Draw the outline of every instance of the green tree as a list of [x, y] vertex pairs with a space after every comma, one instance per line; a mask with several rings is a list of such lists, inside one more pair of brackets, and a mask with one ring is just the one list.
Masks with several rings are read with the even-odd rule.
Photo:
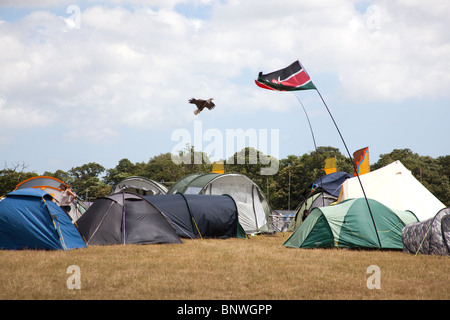
[[188, 175], [194, 173], [206, 173], [211, 171], [212, 165], [208, 155], [206, 153], [199, 151], [195, 151], [194, 146], [187, 145], [183, 150], [178, 151], [178, 154], [171, 154], [171, 160], [174, 164], [179, 165], [182, 171], [183, 176]]
[[269, 202], [274, 209], [292, 209], [296, 207], [301, 200], [301, 196], [305, 186], [303, 177], [305, 165], [301, 162], [301, 157], [293, 155], [290, 155], [285, 159], [280, 160], [280, 164], [278, 173], [274, 177], [269, 189]]
[[226, 172], [239, 173], [245, 175], [251, 179], [264, 191], [268, 180], [271, 181], [273, 175], [279, 171], [279, 160], [271, 156], [266, 155], [262, 152], [250, 147], [245, 147], [241, 151], [237, 152], [226, 161], [224, 167]]
[[73, 181], [73, 178], [69, 173], [62, 170], [58, 170], [54, 173], [48, 172], [49, 171], [44, 172], [43, 176], [49, 176], [60, 180], [64, 182], [69, 185], [71, 185]]
[[70, 186], [77, 194], [82, 200], [87, 201], [103, 196], [107, 195], [110, 191], [111, 187], [107, 185], [102, 181], [100, 180], [99, 175], [105, 171], [105, 168], [99, 164], [95, 163], [89, 163], [81, 166], [72, 168], [69, 172], [70, 176], [74, 179]]
[[114, 168], [106, 170], [106, 174], [103, 180], [106, 184], [108, 184], [112, 186], [131, 176], [136, 176], [140, 175], [138, 171], [138, 166], [134, 164], [128, 159], [124, 158], [119, 161], [118, 165]]
[[255, 182], [265, 194], [273, 208], [280, 209], [294, 209], [300, 204], [308, 190], [312, 182], [325, 174], [323, 169], [324, 165], [324, 159], [332, 157], [336, 157], [337, 161], [337, 167], [339, 171], [352, 172], [353, 168], [351, 161], [343, 156], [337, 148], [329, 147], [319, 147], [314, 151], [308, 154], [306, 153], [301, 156], [291, 155], [278, 161], [272, 157], [269, 161], [277, 161], [277, 172], [273, 175], [265, 176], [261, 174], [261, 169], [268, 166], [260, 161], [264, 156], [263, 152], [247, 147], [233, 155], [226, 163], [225, 168], [226, 172], [235, 172], [243, 174], [247, 176]]
[[380, 155], [380, 159], [370, 168], [374, 170], [385, 166], [397, 160], [399, 160], [413, 175], [419, 181], [442, 202], [446, 205], [450, 205], [450, 183], [448, 175], [448, 166], [449, 156], [443, 157], [436, 159], [429, 156], [421, 156], [408, 149], [394, 149], [391, 153]]
[[205, 153], [195, 151], [193, 146], [186, 145], [185, 149], [181, 150], [176, 154], [166, 153], [153, 157], [146, 163], [142, 162], [134, 164], [127, 159], [121, 159], [116, 167], [111, 169], [106, 170], [106, 174], [103, 180], [106, 184], [112, 186], [131, 176], [139, 176], [162, 183], [169, 187], [175, 182], [185, 176], [192, 173], [205, 173], [211, 171], [211, 165], [208, 157]]
[[25, 163], [19, 164], [21, 163], [17, 163], [9, 167], [5, 163], [5, 168], [2, 170], [0, 170], [0, 197], [5, 195], [10, 192], [14, 190], [17, 185], [21, 182], [38, 175], [33, 172], [25, 172], [26, 167]]
[[343, 156], [337, 148], [331, 147], [326, 147], [322, 146], [309, 153], [306, 153], [301, 156], [290, 155], [286, 158], [280, 160], [279, 173], [274, 176], [274, 180], [270, 186], [269, 199], [272, 207], [278, 209], [295, 209], [303, 200], [307, 195], [309, 188], [314, 181], [325, 174], [324, 167], [326, 158], [336, 157], [336, 162], [337, 170], [349, 173], [353, 172], [353, 166], [350, 159]]
[[185, 169], [183, 164], [175, 164], [172, 160], [172, 153], [165, 153], [151, 158], [146, 165], [144, 171], [144, 176], [148, 178], [165, 184], [168, 186], [180, 179], [185, 175]]

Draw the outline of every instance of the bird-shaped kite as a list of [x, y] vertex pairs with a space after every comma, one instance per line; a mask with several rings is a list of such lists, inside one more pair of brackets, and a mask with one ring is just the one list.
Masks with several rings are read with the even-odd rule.
[[207, 100], [191, 98], [189, 101], [189, 103], [194, 104], [198, 107], [197, 108], [194, 112], [195, 115], [198, 115], [205, 107], [210, 110], [212, 110], [215, 106], [216, 105], [212, 102], [213, 98], [211, 98]]

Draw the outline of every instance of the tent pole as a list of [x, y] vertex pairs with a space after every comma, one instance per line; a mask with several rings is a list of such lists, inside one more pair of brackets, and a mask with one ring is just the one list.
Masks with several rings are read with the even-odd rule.
[[126, 221], [125, 216], [126, 212], [125, 209], [125, 205], [124, 190], [122, 190], [122, 196], [123, 206], [122, 211], [123, 223], [122, 221], [123, 227], [123, 243], [125, 246], [126, 242]]
[[316, 87], [316, 90], [321, 99], [329, 114], [338, 132], [346, 150], [350, 159], [357, 177], [360, 185], [370, 213], [371, 217], [376, 233], [380, 248], [382, 248], [381, 242], [378, 233], [374, 219], [368, 200], [359, 175], [355, 164], [349, 151], [341, 133], [328, 107], [319, 90]]
[[[310, 129], [316, 153], [316, 158], [319, 168], [320, 168], [319, 156], [318, 154], [317, 147], [316, 143], [315, 138], [310, 120], [305, 108], [303, 104], [296, 94], [293, 95], [297, 98], [297, 99], [302, 107], [303, 110], [307, 119]], [[320, 180], [321, 185], [322, 183], [322, 175], [324, 174], [321, 174], [319, 178]], [[325, 203], [323, 198], [323, 206], [325, 206]]]

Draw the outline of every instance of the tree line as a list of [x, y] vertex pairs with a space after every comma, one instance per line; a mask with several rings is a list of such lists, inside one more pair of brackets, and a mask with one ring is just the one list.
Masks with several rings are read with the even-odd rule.
[[[323, 169], [325, 159], [335, 157], [337, 170], [353, 174], [354, 167], [351, 160], [343, 155], [336, 147], [319, 147], [313, 151], [300, 156], [291, 155], [279, 160], [271, 158], [271, 161], [278, 161], [278, 171], [272, 175], [261, 175], [261, 169], [268, 166], [260, 161], [264, 155], [259, 151], [252, 148], [246, 148], [236, 153], [224, 162], [224, 171], [244, 174], [256, 183], [269, 200], [270, 205], [275, 209], [295, 209], [305, 196], [313, 181], [326, 174]], [[173, 154], [169, 153], [162, 154], [152, 157], [146, 162], [133, 163], [125, 158], [120, 160], [114, 168], [107, 169], [98, 163], [92, 162], [71, 169], [67, 172], [60, 170], [53, 172], [44, 172], [43, 175], [57, 178], [67, 183], [83, 201], [92, 201], [98, 197], [108, 195], [114, 185], [131, 176], [139, 176], [163, 183], [169, 188], [178, 180], [189, 174], [211, 172], [212, 165], [207, 155], [202, 152], [195, 151], [191, 145], [178, 153], [185, 160], [190, 157], [192, 161], [186, 161], [178, 164], [173, 161]], [[381, 155], [378, 161], [370, 165], [371, 172], [398, 160], [429, 190], [446, 206], [450, 206], [450, 156], [443, 156], [436, 158], [428, 156], [421, 156], [408, 149], [395, 149], [390, 153]], [[23, 163], [13, 165], [0, 170], [0, 196], [14, 190], [17, 184], [27, 179], [39, 175], [34, 172], [26, 172], [27, 165]], [[200, 163], [193, 159], [203, 159]], [[250, 156], [257, 154], [257, 158]]]

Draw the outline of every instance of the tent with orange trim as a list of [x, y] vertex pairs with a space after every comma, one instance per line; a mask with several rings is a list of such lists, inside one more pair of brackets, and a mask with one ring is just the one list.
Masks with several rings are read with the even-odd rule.
[[[62, 193], [60, 186], [64, 182], [56, 178], [48, 176], [38, 176], [25, 180], [18, 184], [14, 190], [29, 188], [39, 189], [46, 192], [50, 194], [58, 205], [59, 205], [61, 199]], [[71, 208], [69, 214], [73, 221], [76, 221], [87, 210], [87, 206], [83, 202], [76, 198], [70, 205]]]

